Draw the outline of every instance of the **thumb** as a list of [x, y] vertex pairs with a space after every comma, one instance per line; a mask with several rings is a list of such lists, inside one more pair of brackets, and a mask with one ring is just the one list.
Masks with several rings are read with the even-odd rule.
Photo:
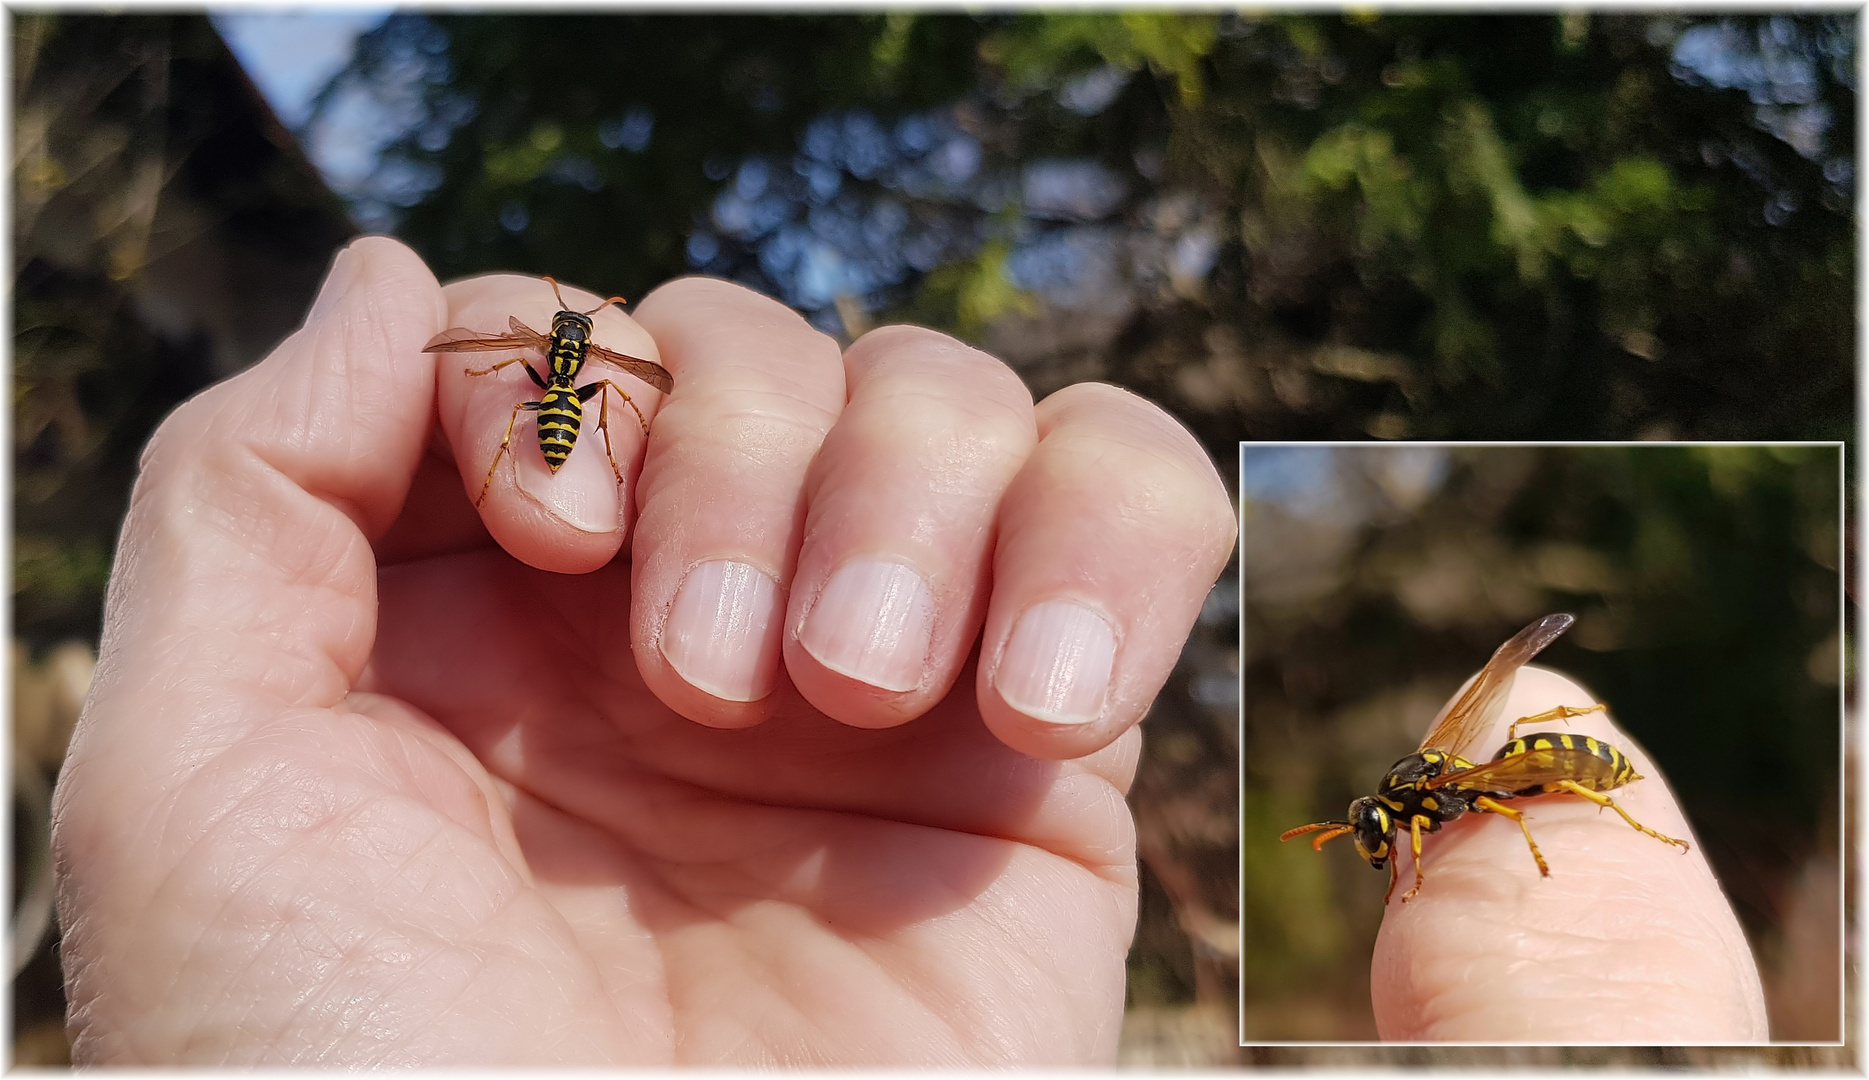
[[[1536, 728], [1594, 737], [1623, 751], [1644, 778], [1608, 793], [1630, 816], [1648, 828], [1692, 843], [1686, 852], [1634, 830], [1613, 810], [1569, 794], [1511, 799], [1549, 865], [1550, 877], [1542, 877], [1517, 824], [1494, 813], [1468, 813], [1422, 841], [1425, 883], [1411, 903], [1398, 888], [1386, 909], [1372, 961], [1371, 989], [1379, 1033], [1387, 1041], [1421, 1041], [1648, 1044], [1765, 1041], [1768, 1037], [1760, 977], [1744, 934], [1681, 810], [1653, 762], [1602, 712]], [[1559, 705], [1582, 706], [1596, 701], [1579, 685], [1551, 671], [1527, 667], [1517, 673], [1498, 730], [1482, 747], [1505, 744], [1504, 718], [1531, 716]], [[1407, 832], [1397, 834], [1402, 886], [1414, 883]]]
[[97, 673], [54, 798], [64, 906], [98, 888], [134, 885], [161, 871], [151, 837], [168, 823], [188, 775], [289, 708], [333, 706], [344, 699], [369, 653], [375, 628], [375, 567], [367, 536], [385, 530], [400, 508], [432, 425], [433, 363], [419, 351], [445, 310], [435, 277], [409, 249], [391, 240], [366, 237], [340, 253], [306, 323], [260, 364], [188, 400], [164, 421], [146, 449], [114, 560]]
[[374, 620], [374, 565], [367, 541], [395, 520], [432, 426], [434, 365], [419, 349], [444, 312], [436, 279], [413, 252], [391, 239], [362, 238], [339, 253], [305, 324], [261, 363], [185, 402], [162, 423], [146, 448], [119, 543], [106, 608], [97, 697], [116, 692], [118, 683], [176, 674], [177, 649], [205, 660], [250, 655], [259, 665], [234, 677], [279, 695], [283, 704], [330, 704], [343, 697], [370, 647]]

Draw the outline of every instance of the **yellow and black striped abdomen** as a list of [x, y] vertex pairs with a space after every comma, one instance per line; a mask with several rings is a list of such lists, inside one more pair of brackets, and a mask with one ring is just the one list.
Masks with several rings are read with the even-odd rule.
[[539, 405], [537, 426], [542, 455], [553, 473], [564, 463], [575, 444], [579, 432], [582, 404], [574, 387], [553, 384], [545, 393]]
[[[1564, 773], [1564, 777], [1588, 789], [1601, 792], [1618, 788], [1639, 778], [1627, 757], [1612, 745], [1589, 736], [1558, 732], [1537, 732], [1512, 740], [1494, 756], [1495, 761], [1526, 754], [1525, 772], [1541, 772], [1541, 765], [1556, 768]], [[1544, 790], [1556, 790], [1554, 784], [1538, 785]]]

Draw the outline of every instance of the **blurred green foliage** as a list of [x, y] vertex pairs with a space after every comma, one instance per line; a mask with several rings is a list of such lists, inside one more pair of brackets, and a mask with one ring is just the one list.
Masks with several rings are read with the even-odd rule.
[[[1855, 23], [1846, 13], [1764, 16], [1094, 13], [965, 16], [900, 12], [869, 17], [400, 15], [369, 36], [348, 79], [360, 86], [399, 85], [422, 120], [386, 157], [382, 177], [402, 180], [395, 226], [446, 275], [498, 268], [553, 273], [634, 294], [694, 264], [774, 287], [757, 254], [691, 259], [683, 249], [740, 162], [756, 156], [785, 168], [812, 119], [861, 108], [888, 125], [924, 110], [951, 109], [982, 147], [981, 181], [961, 193], [889, 194], [928, 220], [946, 216], [956, 241], [941, 266], [861, 298], [862, 324], [908, 315], [984, 341], [993, 322], [1032, 313], [1032, 299], [1010, 284], [1006, 253], [1050, 227], [1020, 214], [1019, 170], [1039, 158], [1093, 159], [1123, 181], [1127, 195], [1107, 223], [1132, 228], [1156, 197], [1182, 191], [1217, 210], [1219, 254], [1199, 295], [1152, 295], [1096, 357], [1095, 374], [1152, 394], [1191, 421], [1219, 454], [1238, 437], [1846, 437], [1853, 427]], [[1119, 72], [1120, 90], [1095, 108], [1065, 108], [1060, 88], [1105, 68]], [[653, 117], [653, 134], [639, 151], [617, 150], [604, 126], [635, 107]], [[874, 177], [850, 175], [843, 190], [880, 191]], [[1350, 370], [1337, 363], [1347, 346], [1371, 358]], [[1215, 349], [1216, 326], [1245, 349]], [[1025, 368], [1041, 391], [1057, 380]]]
[[[1800, 915], [1806, 869], [1836, 862], [1841, 808], [1841, 453], [1836, 447], [1645, 446], [1242, 449], [1245, 699], [1242, 865], [1246, 948], [1242, 971], [1250, 1033], [1260, 1038], [1373, 1037], [1366, 975], [1387, 880], [1350, 854], [1275, 841], [1284, 828], [1337, 815], [1419, 741], [1436, 710], [1507, 636], [1539, 614], [1574, 612], [1579, 623], [1539, 659], [1587, 685], [1663, 769], [1760, 956], [1775, 1025], [1799, 1019], [1824, 1032], [1822, 1016], [1788, 1016], [1786, 980], [1837, 971], [1840, 954], [1786, 956], [1785, 937]], [[1397, 454], [1425, 455], [1405, 467]]]

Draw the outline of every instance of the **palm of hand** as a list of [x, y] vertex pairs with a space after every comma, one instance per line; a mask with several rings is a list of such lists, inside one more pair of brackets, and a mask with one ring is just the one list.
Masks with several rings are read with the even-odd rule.
[[[330, 961], [310, 985], [255, 963], [252, 996], [298, 985], [295, 1006], [280, 1005], [271, 1054], [377, 1060], [735, 1062], [1062, 1060], [1114, 1051], [1102, 1008], [1072, 1007], [1106, 998], [1133, 918], [1134, 874], [1127, 812], [1117, 791], [1133, 766], [1134, 738], [1082, 762], [1040, 762], [1008, 750], [985, 730], [974, 707], [970, 677], [934, 713], [901, 728], [868, 731], [835, 723], [803, 703], [756, 729], [726, 732], [689, 723], [656, 701], [639, 680], [627, 643], [628, 565], [570, 579], [533, 570], [490, 550], [401, 564], [382, 572], [377, 650], [353, 706], [371, 719], [339, 716], [300, 727], [314, 755], [338, 732], [381, 744], [349, 758], [375, 763], [382, 775], [334, 780], [306, 767], [306, 784], [275, 788], [268, 804], [352, 783], [382, 785], [381, 799], [363, 799], [265, 872], [321, 894], [293, 904], [347, 907], [350, 940], [298, 955]], [[319, 1001], [380, 1021], [335, 1026]], [[1084, 949], [1086, 930], [1109, 941]]]

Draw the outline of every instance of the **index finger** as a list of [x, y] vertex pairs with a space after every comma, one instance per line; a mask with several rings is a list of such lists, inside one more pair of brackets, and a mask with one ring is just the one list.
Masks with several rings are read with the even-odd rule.
[[[1644, 778], [1608, 793], [1637, 823], [1692, 845], [1686, 853], [1629, 827], [1614, 810], [1569, 794], [1511, 799], [1549, 865], [1550, 877], [1542, 877], [1517, 824], [1494, 813], [1467, 813], [1423, 843], [1425, 884], [1410, 903], [1398, 891], [1387, 907], [1372, 961], [1371, 989], [1378, 1030], [1384, 1040], [1627, 1044], [1755, 1041], [1768, 1038], [1761, 982], [1746, 939], [1678, 803], [1651, 759], [1602, 712], [1520, 729], [1520, 737], [1548, 730], [1607, 741], [1625, 754]], [[1489, 747], [1505, 744], [1507, 722], [1564, 705], [1584, 708], [1596, 700], [1580, 685], [1552, 671], [1529, 667], [1519, 671]], [[1407, 829], [1396, 840], [1402, 882], [1414, 879]]]

